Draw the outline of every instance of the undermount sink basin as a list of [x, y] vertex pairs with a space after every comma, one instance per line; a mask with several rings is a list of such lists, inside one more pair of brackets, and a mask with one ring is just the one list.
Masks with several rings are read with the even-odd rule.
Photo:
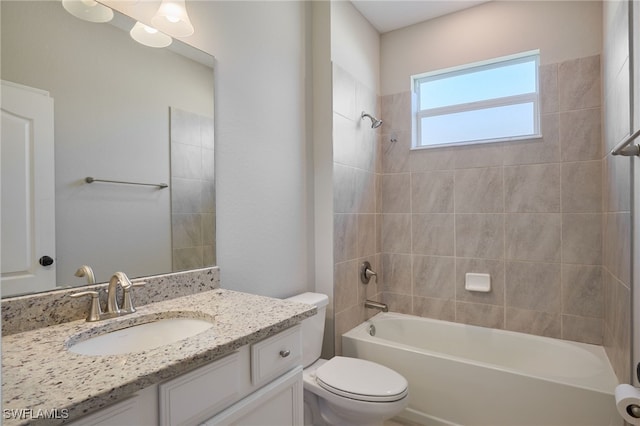
[[213, 327], [212, 323], [205, 320], [189, 318], [169, 318], [137, 325], [114, 331], [74, 343], [67, 349], [72, 352], [85, 355], [113, 355], [137, 352], [152, 349], [194, 336]]

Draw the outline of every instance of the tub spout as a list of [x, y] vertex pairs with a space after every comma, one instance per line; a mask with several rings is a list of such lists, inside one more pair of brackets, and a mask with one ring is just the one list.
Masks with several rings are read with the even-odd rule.
[[388, 305], [384, 303], [379, 302], [366, 299], [365, 304], [364, 303], [365, 308], [373, 309], [377, 309], [383, 312], [388, 312]]

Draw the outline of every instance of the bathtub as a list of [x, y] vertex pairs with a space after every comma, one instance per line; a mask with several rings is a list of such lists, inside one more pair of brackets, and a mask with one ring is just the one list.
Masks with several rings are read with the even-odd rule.
[[623, 424], [615, 408], [614, 393], [617, 380], [602, 347], [519, 333], [435, 320], [394, 313], [381, 313], [342, 335], [343, 355], [369, 360], [388, 366], [403, 375], [409, 382], [409, 407], [398, 417], [428, 426], [450, 426], [454, 425], [477, 426], [603, 426]]

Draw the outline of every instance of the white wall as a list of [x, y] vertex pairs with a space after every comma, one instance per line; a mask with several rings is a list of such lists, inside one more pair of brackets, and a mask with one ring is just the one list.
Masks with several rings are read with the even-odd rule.
[[216, 110], [217, 246], [222, 286], [231, 289], [281, 297], [312, 289], [313, 275], [308, 244], [314, 232], [308, 216], [313, 196], [308, 189], [313, 170], [309, 160], [305, 123], [306, 117], [305, 93], [306, 87], [306, 42], [309, 30], [305, 24], [305, 2], [196, 2], [188, 3], [192, 21], [198, 32], [192, 42], [216, 57]]
[[492, 1], [463, 11], [383, 34], [381, 38], [381, 95], [394, 94], [410, 90], [410, 75], [446, 68], [535, 49], [541, 49], [541, 64], [557, 63], [565, 60], [599, 54], [601, 50], [602, 31], [601, 27], [601, 2], [595, 1]]

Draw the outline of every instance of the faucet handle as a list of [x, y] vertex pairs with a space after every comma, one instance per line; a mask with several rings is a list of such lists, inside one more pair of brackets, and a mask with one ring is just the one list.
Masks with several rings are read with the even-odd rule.
[[82, 292], [74, 293], [70, 295], [72, 298], [76, 298], [84, 296], [91, 296], [91, 304], [89, 313], [86, 319], [87, 322], [92, 322], [100, 320], [102, 316], [102, 312], [99, 301], [98, 297], [100, 292], [96, 291], [84, 291]]
[[131, 289], [134, 287], [142, 287], [147, 283], [143, 281], [137, 282], [129, 282], [129, 284], [123, 287], [123, 294], [124, 292], [123, 300], [123, 304], [122, 311], [126, 313], [132, 313], [136, 312], [132, 299], [131, 294]]
[[371, 268], [371, 264], [367, 261], [366, 261], [361, 264], [360, 271], [360, 278], [362, 283], [364, 284], [368, 284], [371, 278], [375, 276], [375, 281], [377, 284], [378, 280], [377, 273], [372, 270]]

